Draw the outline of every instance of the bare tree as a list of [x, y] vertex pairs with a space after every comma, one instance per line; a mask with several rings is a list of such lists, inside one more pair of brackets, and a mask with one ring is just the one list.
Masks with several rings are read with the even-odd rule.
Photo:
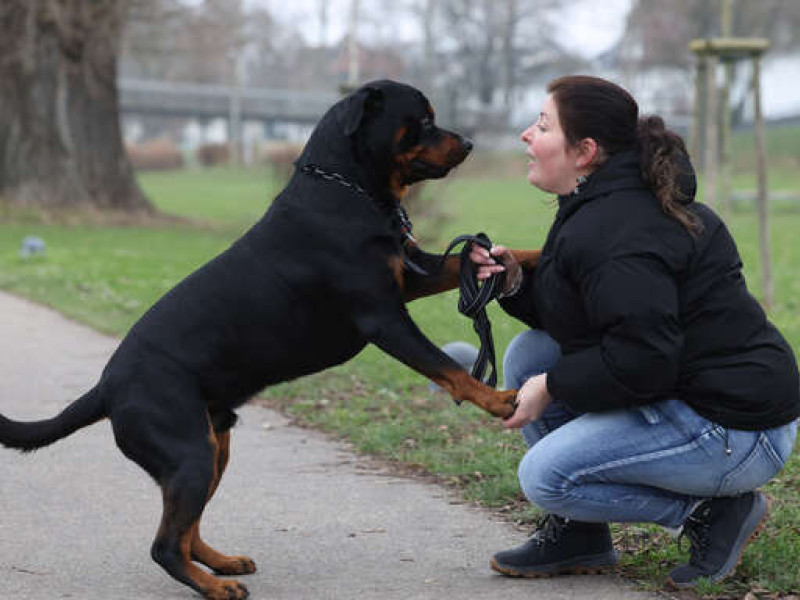
[[0, 6], [0, 193], [13, 203], [53, 208], [84, 206], [141, 211], [151, 211], [151, 205], [138, 187], [124, 149], [119, 125], [116, 77], [116, 61], [127, 4], [121, 0], [4, 0]]
[[557, 0], [429, 0], [416, 8], [422, 24], [432, 29], [425, 37], [433, 37], [434, 43], [425, 53], [435, 55], [437, 64], [440, 68], [434, 78], [437, 88], [453, 91], [445, 100], [450, 120], [459, 124], [465, 119], [464, 111], [469, 107], [477, 114], [482, 126], [503, 126], [511, 113], [516, 93], [544, 70], [575, 63], [555, 39], [551, 22], [561, 5]]
[[182, 64], [176, 59], [182, 51], [180, 40], [185, 30], [185, 25], [191, 17], [191, 9], [177, 0], [134, 0], [131, 4], [128, 12], [125, 30], [120, 44], [119, 71], [121, 76], [126, 77], [161, 80], [174, 80], [179, 77], [178, 70]]
[[[629, 16], [623, 42], [630, 51], [630, 43], [637, 46], [635, 57], [641, 68], [656, 66], [671, 66], [688, 67], [691, 63], [691, 55], [687, 49], [689, 41], [696, 38], [720, 36], [721, 0], [638, 0], [634, 5]], [[762, 0], [758, 2], [734, 1], [732, 34], [737, 37], [768, 37], [772, 39], [774, 50], [794, 49], [800, 46], [800, 3], [793, 0]]]
[[[688, 43], [693, 39], [721, 36], [722, 32], [721, 14], [722, 0], [637, 0], [630, 13], [624, 35], [616, 50], [619, 63], [627, 74], [645, 73], [662, 67], [689, 71], [692, 67], [692, 55], [688, 50]], [[771, 39], [773, 52], [793, 50], [800, 46], [800, 3], [793, 0], [763, 0], [759, 2], [740, 1], [733, 2], [732, 29], [731, 34], [735, 37], [767, 37]], [[752, 72], [748, 65], [741, 64], [729, 66], [730, 89], [739, 91], [732, 95], [732, 124], [737, 124], [742, 121], [750, 83]], [[669, 97], [669, 90], [665, 88], [663, 96]]]

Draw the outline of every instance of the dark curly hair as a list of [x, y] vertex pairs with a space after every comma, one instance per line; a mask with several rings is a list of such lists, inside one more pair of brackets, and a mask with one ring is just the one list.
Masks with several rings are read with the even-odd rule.
[[694, 188], [694, 176], [683, 139], [677, 134], [667, 129], [661, 117], [652, 115], [639, 118], [638, 104], [630, 93], [621, 87], [605, 79], [588, 76], [565, 76], [552, 81], [547, 88], [558, 108], [560, 124], [569, 145], [574, 145], [584, 138], [593, 138], [600, 148], [602, 157], [609, 157], [624, 150], [637, 149], [642, 178], [658, 199], [665, 213], [678, 221], [694, 236], [702, 231], [702, 222], [686, 205], [691, 199], [683, 195], [684, 188]]

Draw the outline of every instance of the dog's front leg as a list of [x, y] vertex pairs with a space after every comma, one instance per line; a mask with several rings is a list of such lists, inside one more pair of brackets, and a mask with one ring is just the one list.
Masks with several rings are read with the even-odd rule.
[[517, 390], [498, 391], [476, 380], [435, 345], [423, 335], [405, 310], [400, 315], [393, 319], [379, 323], [369, 337], [370, 341], [382, 350], [433, 381], [449, 392], [457, 402], [466, 401], [472, 403], [495, 416], [506, 418], [514, 413]]
[[[425, 275], [405, 268], [402, 280], [403, 295], [406, 302], [443, 292], [458, 287], [461, 267], [461, 260], [459, 255], [453, 255], [447, 256], [442, 263], [442, 256], [426, 253], [414, 244], [408, 243], [405, 248], [410, 259], [424, 268], [429, 274]], [[536, 265], [541, 254], [541, 250], [511, 250], [514, 256], [523, 269], [533, 269]]]
[[[459, 287], [459, 276], [461, 264], [459, 255], [450, 255], [444, 259], [444, 262], [439, 261], [429, 261], [434, 265], [432, 274], [420, 274], [406, 268], [403, 279], [403, 296], [406, 303], [421, 297], [429, 296]], [[437, 260], [442, 258], [436, 255]]]

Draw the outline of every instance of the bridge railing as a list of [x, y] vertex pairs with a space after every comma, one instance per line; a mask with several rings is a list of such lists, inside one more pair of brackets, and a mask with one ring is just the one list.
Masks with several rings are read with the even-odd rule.
[[129, 113], [152, 114], [193, 118], [231, 118], [232, 114], [246, 120], [280, 120], [300, 122], [316, 122], [339, 97], [337, 93], [302, 92], [282, 90], [201, 84], [181, 83], [123, 78], [118, 81], [121, 111]]

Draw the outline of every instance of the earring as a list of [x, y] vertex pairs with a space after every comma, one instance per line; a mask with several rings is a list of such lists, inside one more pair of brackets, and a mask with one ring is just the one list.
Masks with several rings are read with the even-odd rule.
[[588, 179], [588, 175], [581, 175], [576, 178], [576, 186], [573, 191], [573, 195], [574, 193], [576, 195], [580, 193], [580, 186], [581, 186], [586, 183]]

